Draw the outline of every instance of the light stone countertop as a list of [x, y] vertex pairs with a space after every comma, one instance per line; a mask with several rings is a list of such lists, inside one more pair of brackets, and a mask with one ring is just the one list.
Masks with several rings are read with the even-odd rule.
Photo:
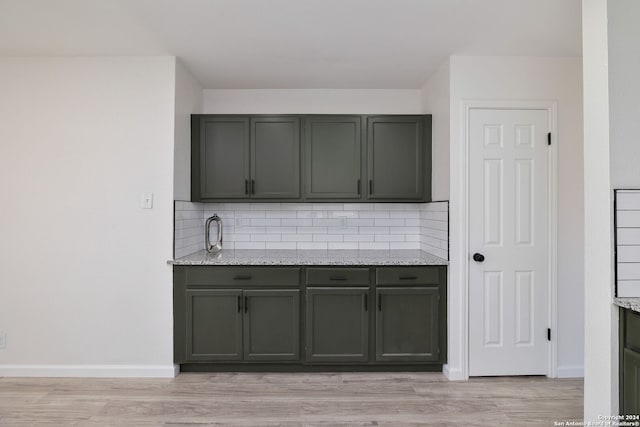
[[278, 265], [298, 266], [303, 265], [336, 266], [357, 266], [361, 265], [382, 266], [411, 266], [448, 265], [448, 261], [420, 250], [223, 250], [216, 254], [210, 254], [203, 250], [191, 255], [168, 261], [171, 265], [251, 265], [255, 266]]
[[637, 298], [614, 298], [614, 304], [620, 307], [626, 308], [636, 312], [640, 312], [640, 297], [635, 297]]

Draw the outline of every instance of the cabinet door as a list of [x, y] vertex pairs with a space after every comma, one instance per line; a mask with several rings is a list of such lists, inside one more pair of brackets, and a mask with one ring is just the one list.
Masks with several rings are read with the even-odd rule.
[[376, 116], [368, 118], [367, 137], [368, 179], [368, 199], [423, 199], [423, 144], [423, 117], [407, 116]]
[[300, 119], [296, 117], [253, 117], [251, 121], [251, 194], [252, 198], [300, 198]]
[[186, 317], [187, 337], [186, 341], [187, 349], [187, 359], [194, 361], [242, 360], [242, 324], [241, 301], [242, 292], [238, 290], [187, 290], [187, 313]]
[[622, 407], [624, 415], [633, 415], [640, 414], [640, 353], [634, 351], [627, 348], [623, 349], [623, 402]]
[[306, 362], [358, 362], [368, 361], [368, 339], [369, 335], [368, 318], [368, 288], [307, 288], [306, 301]]
[[244, 360], [263, 361], [276, 360], [280, 361], [291, 360], [300, 360], [300, 340], [299, 325], [300, 321], [299, 290], [244, 290]]
[[305, 193], [308, 198], [319, 199], [331, 199], [342, 198], [359, 199], [361, 194], [361, 116], [309, 116], [305, 122], [305, 150], [306, 182]]
[[249, 198], [249, 171], [249, 119], [245, 117], [206, 117], [200, 117], [200, 136], [199, 159], [200, 199], [228, 198]]
[[376, 361], [437, 361], [439, 357], [438, 343], [439, 339], [438, 310], [438, 290], [429, 288], [377, 288], [376, 293], [377, 300], [376, 315]]

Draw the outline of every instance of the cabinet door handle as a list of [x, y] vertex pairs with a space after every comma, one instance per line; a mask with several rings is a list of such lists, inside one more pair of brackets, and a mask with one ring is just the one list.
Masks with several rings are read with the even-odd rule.
[[233, 277], [233, 280], [251, 280], [252, 278], [252, 276], [250, 275], [238, 275]]
[[415, 280], [418, 278], [415, 276], [400, 276], [399, 279], [402, 280]]
[[371, 178], [369, 181], [369, 195], [372, 195], [373, 191], [373, 181]]
[[248, 297], [246, 295], [244, 298], [244, 312], [247, 313], [248, 311], [249, 305], [248, 301]]
[[237, 298], [237, 311], [240, 313], [242, 310], [242, 299], [240, 295], [238, 295]]
[[245, 178], [245, 195], [248, 195], [249, 193], [248, 184], [249, 186], [248, 182], [247, 178], [246, 180]]
[[342, 276], [330, 276], [329, 280], [330, 279], [332, 281], [346, 281], [347, 279], [346, 277]]
[[382, 294], [378, 294], [378, 311], [382, 311]]
[[367, 311], [368, 311], [368, 295], [366, 294], [364, 294], [364, 310]]
[[251, 180], [251, 194], [255, 194], [255, 180]]
[[357, 195], [361, 195], [361, 181], [359, 178], [357, 181]]

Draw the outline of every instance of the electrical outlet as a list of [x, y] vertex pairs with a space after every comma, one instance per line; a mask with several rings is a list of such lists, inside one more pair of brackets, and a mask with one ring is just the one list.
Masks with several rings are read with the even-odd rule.
[[2, 332], [0, 332], [0, 349], [5, 349], [6, 347], [6, 333]]

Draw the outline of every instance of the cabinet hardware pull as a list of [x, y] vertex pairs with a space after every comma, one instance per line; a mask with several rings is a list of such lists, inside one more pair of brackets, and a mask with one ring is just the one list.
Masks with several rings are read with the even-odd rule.
[[399, 279], [402, 280], [414, 280], [418, 278], [415, 276], [400, 276]]
[[249, 193], [248, 184], [248, 180], [245, 179], [245, 195], [248, 195]]
[[238, 295], [237, 298], [237, 311], [240, 313], [242, 310], [242, 299], [240, 295]]
[[251, 180], [251, 194], [255, 194], [255, 180]]
[[382, 294], [378, 294], [378, 311], [382, 311]]
[[235, 276], [234, 275], [233, 280], [251, 280], [252, 278], [252, 276], [250, 275], [241, 275], [237, 276]]
[[248, 302], [248, 298], [246, 295], [244, 298], [244, 312], [247, 313], [248, 311], [249, 306]]
[[373, 180], [370, 179], [369, 182], [369, 195], [372, 195], [373, 191]]
[[330, 276], [330, 278], [329, 279], [333, 281], [346, 281], [347, 279], [346, 277], [342, 276]]
[[361, 195], [361, 181], [359, 178], [357, 181], [357, 195]]
[[368, 295], [366, 294], [364, 294], [364, 310], [367, 311], [368, 311]]

